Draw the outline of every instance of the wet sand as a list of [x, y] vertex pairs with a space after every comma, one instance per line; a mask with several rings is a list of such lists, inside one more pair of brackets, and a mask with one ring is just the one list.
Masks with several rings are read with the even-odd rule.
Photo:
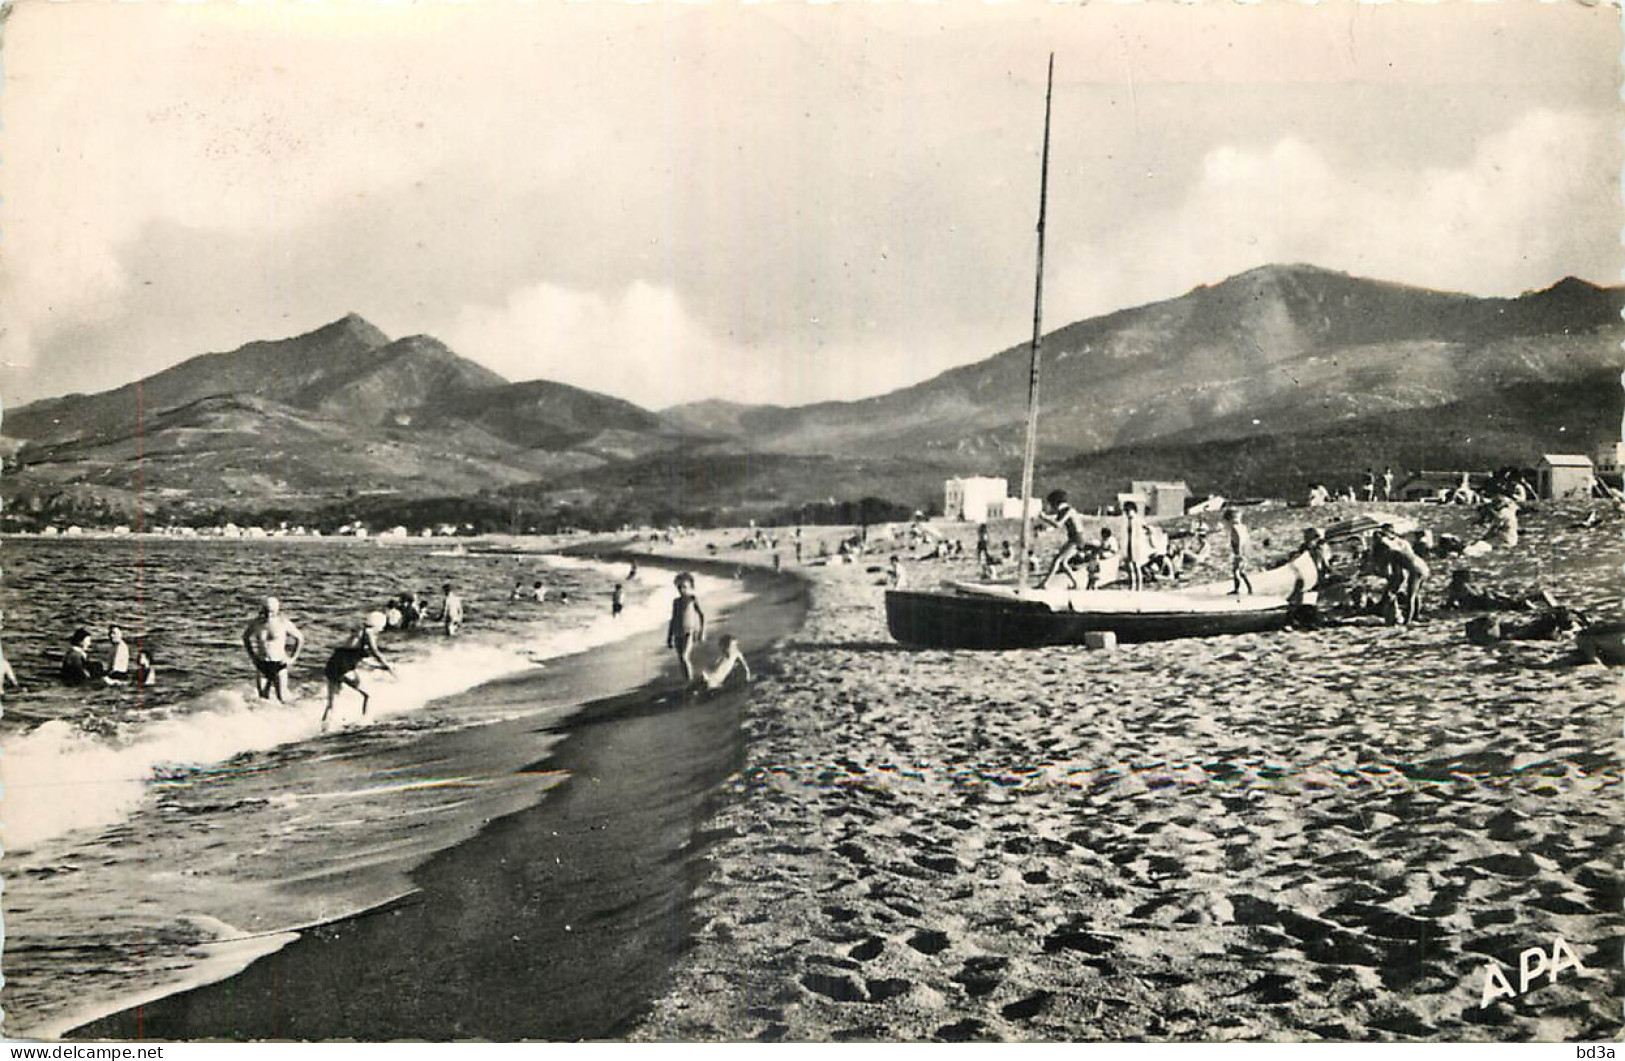
[[[681, 697], [671, 656], [658, 636], [643, 636], [552, 665], [547, 696], [578, 695], [586, 705], [557, 726], [567, 738], [532, 770], [564, 776], [534, 807], [492, 822], [472, 840], [432, 857], [412, 874], [417, 892], [383, 909], [322, 926], [229, 979], [137, 1007], [78, 1028], [71, 1037], [122, 1039], [431, 1039], [598, 1039], [622, 1036], [664, 987], [671, 963], [694, 932], [689, 913], [694, 888], [706, 873], [717, 787], [744, 765], [740, 720], [754, 691], [737, 690], [706, 698]], [[752, 661], [801, 623], [807, 604], [802, 582], [752, 573], [753, 599], [712, 620], [711, 643], [723, 630], [737, 634]], [[536, 722], [486, 726], [479, 739], [499, 742], [535, 739]], [[514, 689], [488, 688], [468, 695], [521, 695]], [[602, 689], [632, 689], [607, 697]]]
[[[747, 757], [715, 822], [720, 838], [696, 908], [696, 942], [636, 1038], [658, 1040], [1592, 1040], [1617, 1037], [1622, 989], [1621, 725], [1625, 710], [1619, 673], [1573, 660], [1572, 639], [1477, 647], [1462, 634], [1468, 615], [1437, 610], [1450, 568], [1466, 563], [1506, 590], [1536, 582], [1603, 619], [1617, 619], [1625, 520], [1612, 512], [1568, 505], [1525, 517], [1523, 544], [1478, 559], [1436, 562], [1423, 624], [1397, 629], [1371, 619], [1335, 627], [1089, 651], [1074, 648], [982, 653], [903, 650], [886, 635], [881, 595], [889, 543], [855, 563], [811, 567], [813, 612], [758, 683], [746, 712]], [[1491, 962], [1517, 987], [1520, 952], [1562, 938], [1585, 967], [1533, 982], [1521, 997], [1479, 1006]], [[1279, 556], [1310, 521], [1323, 525], [1362, 509], [1348, 504], [1316, 512], [1279, 509], [1254, 516], [1255, 543]], [[1468, 510], [1394, 504], [1427, 527], [1473, 537]], [[679, 540], [681, 550], [761, 562], [732, 533]], [[906, 563], [913, 586], [974, 574], [969, 561]], [[1198, 576], [1213, 577], [1225, 561], [1222, 544]]]

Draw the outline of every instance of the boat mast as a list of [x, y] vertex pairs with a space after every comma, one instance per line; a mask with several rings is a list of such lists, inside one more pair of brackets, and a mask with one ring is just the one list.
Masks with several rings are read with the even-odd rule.
[[1027, 587], [1031, 528], [1029, 515], [1035, 457], [1040, 375], [1040, 358], [1042, 335], [1042, 306], [1044, 239], [1047, 202], [1047, 182], [1050, 136], [1050, 115], [1053, 86], [1054, 53], [1050, 54], [1047, 80], [1043, 147], [1042, 152], [1040, 202], [1037, 225], [1037, 269], [1033, 329], [1030, 351], [1030, 371], [1026, 429], [1022, 474], [1021, 531], [1016, 585], [1023, 590]]

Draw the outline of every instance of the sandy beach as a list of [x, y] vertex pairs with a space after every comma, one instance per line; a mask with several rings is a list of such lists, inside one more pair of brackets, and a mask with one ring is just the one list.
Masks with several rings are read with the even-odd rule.
[[[1616, 1036], [1620, 993], [1621, 687], [1617, 673], [1573, 659], [1573, 639], [1479, 647], [1464, 638], [1466, 615], [1437, 609], [1453, 560], [1435, 563], [1420, 625], [1388, 628], [1373, 618], [1321, 629], [1123, 647], [972, 654], [906, 650], [887, 637], [882, 604], [885, 561], [899, 542], [849, 563], [809, 566], [813, 611], [757, 682], [745, 718], [745, 768], [733, 778], [695, 910], [696, 935], [669, 988], [634, 1035], [645, 1040], [1582, 1040]], [[1581, 505], [1527, 515], [1521, 545], [1464, 562], [1507, 589], [1538, 583], [1595, 618], [1614, 619], [1624, 543], [1619, 515]], [[1522, 996], [1479, 1005], [1492, 962], [1517, 986], [1520, 952], [1561, 938], [1584, 966], [1533, 981]], [[1281, 555], [1311, 521], [1322, 525], [1370, 507], [1344, 504], [1316, 511], [1274, 508], [1253, 517], [1264, 555]], [[1377, 506], [1472, 540], [1471, 510], [1421, 505]], [[761, 563], [762, 552], [735, 550], [740, 534], [717, 532], [680, 540], [680, 550]], [[913, 586], [973, 574], [969, 560], [907, 564]]]

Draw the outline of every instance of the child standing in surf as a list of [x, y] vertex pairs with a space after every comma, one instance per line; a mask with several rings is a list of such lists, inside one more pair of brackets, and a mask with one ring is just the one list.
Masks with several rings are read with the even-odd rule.
[[691, 683], [695, 677], [692, 656], [694, 646], [704, 638], [705, 616], [695, 595], [695, 577], [686, 571], [676, 575], [675, 584], [678, 594], [673, 602], [671, 619], [668, 627], [667, 646], [676, 650], [685, 683]]

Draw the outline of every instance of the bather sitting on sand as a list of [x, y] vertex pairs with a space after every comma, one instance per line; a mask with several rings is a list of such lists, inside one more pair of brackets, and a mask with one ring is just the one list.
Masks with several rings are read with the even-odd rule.
[[740, 650], [737, 639], [732, 635], [724, 635], [721, 639], [722, 656], [712, 667], [704, 669], [700, 674], [699, 681], [707, 690], [715, 690], [725, 685], [736, 669], [742, 672], [746, 681], [752, 679], [749, 667]]

